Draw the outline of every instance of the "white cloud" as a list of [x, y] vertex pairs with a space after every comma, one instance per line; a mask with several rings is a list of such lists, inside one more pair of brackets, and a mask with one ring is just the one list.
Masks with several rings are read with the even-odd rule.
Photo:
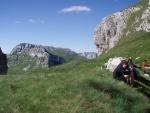
[[23, 22], [16, 20], [18, 21], [15, 21], [16, 24], [21, 24]]
[[29, 22], [35, 24], [39, 23], [44, 24], [46, 22], [42, 20], [37, 20], [29, 19]]
[[70, 6], [72, 7], [65, 8], [59, 11], [59, 12], [63, 13], [68, 12], [77, 12], [78, 13], [82, 11], [89, 12], [91, 11], [91, 9], [85, 6]]

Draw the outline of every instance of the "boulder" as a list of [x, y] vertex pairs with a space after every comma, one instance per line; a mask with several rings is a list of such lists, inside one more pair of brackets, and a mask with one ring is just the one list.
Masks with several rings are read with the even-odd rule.
[[7, 55], [2, 52], [1, 47], [0, 50], [0, 75], [8, 74], [7, 73], [8, 68], [7, 63]]
[[107, 63], [106, 69], [107, 69], [112, 72], [114, 71], [114, 70], [123, 59], [122, 57], [117, 57], [113, 58], [110, 58]]
[[144, 76], [150, 77], [150, 67], [145, 67], [141, 69], [144, 71], [144, 74], [145, 72]]

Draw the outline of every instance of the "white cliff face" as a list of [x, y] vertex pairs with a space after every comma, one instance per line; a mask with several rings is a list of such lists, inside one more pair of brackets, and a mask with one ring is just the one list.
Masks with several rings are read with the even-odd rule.
[[114, 71], [114, 70], [120, 63], [123, 59], [122, 57], [114, 57], [116, 58], [111, 58], [108, 60], [106, 69], [107, 69], [112, 72]]
[[[8, 59], [10, 59], [10, 62], [9, 60], [8, 64], [9, 67], [19, 64], [20, 62], [19, 63], [20, 59], [22, 62], [20, 63], [26, 62], [32, 62], [34, 59], [36, 62], [36, 66], [47, 67], [53, 66], [57, 64], [61, 64], [66, 63], [66, 60], [63, 58], [59, 56], [49, 53], [44, 46], [31, 44], [27, 43], [23, 43], [18, 45], [11, 51], [11, 52], [8, 57]], [[23, 68], [24, 71], [27, 71], [30, 67], [30, 65], [26, 66], [28, 67]], [[12, 59], [17, 59], [15, 60], [11, 60]], [[32, 58], [27, 58], [30, 57]]]
[[131, 7], [129, 8], [124, 10], [110, 15], [104, 18], [103, 19], [101, 23], [95, 28], [94, 35], [94, 44], [96, 45], [98, 53], [98, 55], [102, 54], [102, 53], [105, 49], [109, 49], [113, 47], [117, 43], [119, 38], [121, 37], [123, 33], [123, 29], [126, 27], [126, 23], [129, 18], [131, 14], [141, 9], [139, 8], [141, 7]]
[[[108, 17], [103, 18], [102, 22], [95, 28], [94, 35], [94, 44], [96, 45], [98, 53], [98, 55], [101, 55], [104, 50], [109, 49], [110, 49], [115, 46], [119, 39], [123, 35], [123, 31], [126, 27], [128, 20], [132, 14], [140, 10], [143, 10], [144, 7], [145, 9], [142, 13], [141, 17], [139, 17], [139, 15], [136, 17], [134, 23], [132, 24], [135, 30], [133, 31], [135, 32], [142, 31], [142, 30], [146, 32], [150, 32], [150, 0], [149, 1], [147, 5], [148, 6], [140, 6], [140, 5], [137, 7], [130, 7], [126, 9], [121, 11], [107, 16]], [[127, 35], [131, 33], [131, 31], [127, 31], [125, 35], [127, 36]], [[145, 8], [146, 7], [148, 8]]]
[[97, 53], [93, 52], [85, 52], [81, 53], [78, 53], [78, 55], [82, 56], [88, 59], [93, 59], [97, 57], [98, 56]]
[[135, 31], [139, 31], [143, 30], [147, 32], [150, 32], [150, 0], [149, 1], [148, 5], [149, 5], [145, 10], [142, 15], [141, 19], [142, 21], [139, 27], [135, 29], [137, 30]]

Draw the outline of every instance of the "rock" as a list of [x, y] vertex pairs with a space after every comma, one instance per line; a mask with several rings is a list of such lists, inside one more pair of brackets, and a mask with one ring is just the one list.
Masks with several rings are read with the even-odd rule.
[[78, 55], [82, 56], [88, 59], [93, 59], [97, 57], [99, 55], [95, 52], [84, 52], [82, 53], [78, 53]]
[[150, 75], [148, 74], [144, 74], [144, 76], [150, 77]]
[[123, 59], [122, 57], [114, 57], [116, 58], [111, 58], [108, 60], [106, 69], [107, 69], [112, 72], [114, 71], [114, 70]]
[[[140, 10], [140, 7], [132, 7], [128, 8], [124, 10], [107, 16], [108, 17], [103, 18], [101, 23], [95, 28], [94, 33], [94, 44], [96, 45], [98, 53], [98, 55], [101, 55], [104, 50], [112, 48], [118, 41], [121, 36], [122, 36], [124, 28], [126, 28], [126, 24], [128, 19], [129, 19], [130, 15], [139, 10]], [[129, 30], [126, 35], [127, 35], [131, 32]]]
[[[144, 7], [145, 9], [144, 11], [143, 11], [141, 16], [136, 15], [134, 23], [133, 22], [131, 26], [135, 27], [134, 28], [134, 32], [137, 32], [142, 30], [148, 32], [150, 32], [150, 0], [149, 1], [146, 9], [145, 7], [145, 6], [140, 5], [136, 7], [134, 7], [132, 6], [121, 11], [107, 16], [108, 17], [103, 18], [101, 23], [95, 28], [94, 33], [94, 37], [93, 35], [94, 41], [94, 45], [95, 43], [98, 53], [98, 55], [101, 55], [104, 50], [108, 50], [114, 47], [122, 36], [124, 34], [123, 31], [126, 28], [128, 20], [131, 16], [133, 14], [138, 11], [143, 10]], [[126, 30], [125, 36], [127, 36], [133, 32], [129, 30], [127, 32]]]
[[150, 77], [150, 67], [145, 67], [141, 69], [143, 70], [145, 74], [143, 75]]
[[150, 2], [149, 0], [149, 5], [144, 11], [141, 18], [142, 21], [139, 27], [136, 28], [136, 31], [140, 31], [143, 30], [147, 32], [150, 32], [150, 20], [149, 22], [150, 18]]
[[1, 47], [0, 50], [0, 75], [8, 74], [7, 73], [8, 68], [7, 63], [7, 55], [2, 52]]
[[29, 65], [21, 70], [25, 71], [28, 71], [30, 67], [30, 65]]
[[30, 63], [32, 63], [32, 66], [34, 61], [35, 63], [34, 67], [35, 66], [48, 67], [60, 64], [66, 63], [66, 60], [63, 58], [59, 56], [49, 53], [44, 46], [31, 44], [27, 43], [24, 43], [17, 45], [11, 52], [8, 57], [9, 61], [9, 67], [24, 63], [27, 65], [22, 69], [25, 71], [27, 71], [31, 66], [29, 68]]

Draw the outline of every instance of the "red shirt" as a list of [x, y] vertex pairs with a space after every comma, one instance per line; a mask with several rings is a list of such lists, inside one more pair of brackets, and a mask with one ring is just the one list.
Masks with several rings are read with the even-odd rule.
[[147, 65], [148, 64], [144, 61], [142, 64], [142, 67], [146, 67]]

